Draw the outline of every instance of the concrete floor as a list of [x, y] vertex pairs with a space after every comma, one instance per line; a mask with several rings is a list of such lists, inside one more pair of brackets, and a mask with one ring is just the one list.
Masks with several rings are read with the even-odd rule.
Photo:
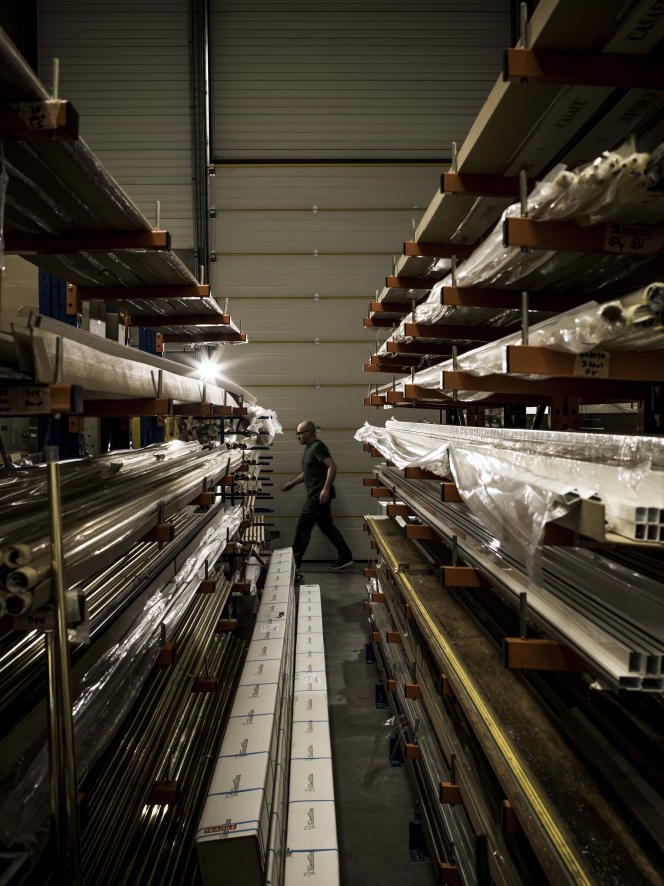
[[333, 756], [342, 886], [382, 886], [437, 883], [431, 863], [427, 861], [412, 861], [409, 852], [409, 821], [414, 817], [415, 801], [405, 767], [391, 767], [389, 760], [389, 710], [375, 707], [374, 688], [379, 676], [375, 665], [365, 663], [365, 646], [368, 636], [368, 622], [361, 608], [366, 596], [364, 578], [359, 564], [341, 573], [331, 573], [325, 564], [307, 564], [303, 563], [304, 584], [319, 584], [321, 591], [327, 672], [329, 713]]

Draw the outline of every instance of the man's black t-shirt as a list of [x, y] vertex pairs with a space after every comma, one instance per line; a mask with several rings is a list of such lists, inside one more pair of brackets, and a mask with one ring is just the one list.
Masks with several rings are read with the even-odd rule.
[[[302, 461], [302, 470], [308, 500], [317, 500], [324, 485], [327, 474], [327, 468], [322, 460], [332, 457], [324, 441], [316, 439], [305, 446]], [[330, 499], [336, 497], [332, 486]]]

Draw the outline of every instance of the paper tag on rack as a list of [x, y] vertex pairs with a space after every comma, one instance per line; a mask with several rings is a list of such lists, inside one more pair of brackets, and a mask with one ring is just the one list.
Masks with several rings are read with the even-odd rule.
[[574, 375], [590, 378], [608, 378], [610, 365], [610, 353], [603, 350], [595, 350], [586, 352], [576, 355], [574, 365]]
[[26, 102], [18, 105], [18, 115], [28, 128], [32, 130], [49, 130], [56, 129], [59, 111], [63, 101], [55, 99], [47, 99], [47, 100], [32, 102]]
[[604, 248], [606, 252], [626, 254], [652, 254], [662, 249], [664, 245], [664, 234], [657, 228], [642, 224], [607, 224], [604, 239]]

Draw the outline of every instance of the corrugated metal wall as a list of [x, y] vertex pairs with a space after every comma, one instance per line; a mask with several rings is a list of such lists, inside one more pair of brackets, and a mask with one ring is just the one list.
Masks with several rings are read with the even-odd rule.
[[93, 0], [84, 3], [73, 0], [39, 0], [39, 76], [49, 88], [52, 82], [52, 57], [60, 57], [60, 95], [72, 101], [81, 115], [81, 135], [149, 219], [154, 222], [156, 200], [161, 201], [161, 225], [171, 232], [174, 249], [192, 249], [193, 243], [190, 126], [188, 0], [115, 0], [111, 3]]
[[448, 157], [452, 139], [461, 142], [498, 71], [499, 58], [509, 41], [509, 0], [286, 0], [254, 0], [211, 0], [213, 136], [214, 159], [408, 159]]
[[[390, 378], [361, 371], [376, 343], [376, 332], [363, 329], [362, 318], [397, 254], [438, 187], [442, 164], [403, 164], [395, 161], [449, 157], [451, 140], [461, 141], [501, 69], [501, 54], [509, 44], [509, 0], [452, 2], [431, 0], [353, 2], [298, 0], [246, 4], [238, 0], [211, 0], [213, 157], [221, 161], [213, 181], [214, 237], [217, 260], [212, 276], [216, 296], [230, 299], [230, 312], [249, 334], [249, 346], [224, 350], [224, 367], [278, 413], [286, 433], [275, 444], [275, 525], [284, 543], [290, 543], [303, 497], [302, 486], [286, 494], [277, 493], [280, 484], [299, 471], [301, 451], [293, 433], [297, 422], [309, 417], [318, 423], [340, 469], [334, 515], [358, 559], [371, 555], [360, 515], [375, 512], [375, 505], [360, 480], [370, 472], [371, 461], [352, 437], [364, 420], [380, 424], [390, 414], [363, 407], [362, 399], [370, 383]], [[310, 559], [332, 558], [334, 551], [317, 531], [307, 554]], [[438, 412], [409, 413], [401, 418], [438, 420]], [[280, 165], [249, 162], [280, 159], [292, 162]], [[385, 161], [377, 163], [339, 162], [348, 159]], [[306, 164], [321, 158], [335, 162]]]

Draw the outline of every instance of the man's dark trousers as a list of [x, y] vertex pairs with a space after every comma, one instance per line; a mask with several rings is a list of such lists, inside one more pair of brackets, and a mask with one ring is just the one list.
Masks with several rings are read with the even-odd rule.
[[293, 543], [293, 548], [296, 567], [299, 568], [310, 540], [313, 528], [317, 525], [323, 533], [332, 543], [336, 548], [339, 559], [344, 562], [352, 560], [352, 554], [339, 530], [335, 526], [332, 519], [330, 502], [323, 504], [316, 500], [307, 499], [299, 518]]

